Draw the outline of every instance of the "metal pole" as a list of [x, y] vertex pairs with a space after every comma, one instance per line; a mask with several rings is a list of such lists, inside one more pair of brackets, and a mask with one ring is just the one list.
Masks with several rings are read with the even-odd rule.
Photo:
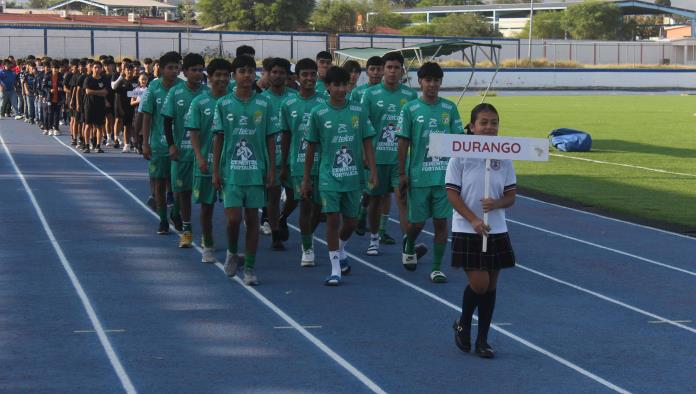
[[528, 53], [528, 58], [531, 62], [532, 56], [532, 43], [533, 21], [534, 0], [530, 0], [530, 15], [529, 22]]

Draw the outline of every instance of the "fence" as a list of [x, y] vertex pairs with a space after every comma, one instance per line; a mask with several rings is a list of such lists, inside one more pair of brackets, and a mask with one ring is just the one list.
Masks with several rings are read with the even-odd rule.
[[[452, 37], [433, 37], [355, 34], [342, 34], [332, 37], [324, 33], [291, 33], [229, 32], [216, 32], [130, 29], [39, 27], [8, 25], [0, 25], [0, 57], [10, 56], [23, 57], [31, 54], [67, 58], [91, 56], [106, 54], [122, 57], [158, 57], [166, 51], [197, 52], [213, 56], [234, 54], [236, 47], [244, 44], [254, 46], [258, 58], [278, 56], [296, 60], [305, 57], [313, 58], [320, 50], [354, 47], [379, 47], [396, 48]], [[630, 66], [664, 64], [696, 64], [696, 46], [678, 47], [668, 42], [623, 42], [556, 40], [532, 40], [531, 50], [533, 59], [545, 58], [552, 64], [569, 61], [590, 65], [619, 65]], [[490, 39], [468, 39], [468, 40], [502, 45], [500, 60], [515, 63], [526, 58], [529, 50], [528, 40], [498, 38]], [[454, 54], [441, 58], [459, 60], [462, 54]]]

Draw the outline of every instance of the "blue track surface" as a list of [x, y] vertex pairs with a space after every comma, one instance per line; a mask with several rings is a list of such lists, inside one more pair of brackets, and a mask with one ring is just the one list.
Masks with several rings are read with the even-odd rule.
[[[0, 249], [0, 392], [119, 392], [128, 391], [153, 392], [514, 392], [696, 392], [696, 239], [690, 238], [520, 197], [508, 214], [510, 231], [519, 266], [501, 274], [491, 342], [498, 355], [493, 361], [462, 354], [453, 344], [451, 322], [456, 318], [466, 280], [464, 273], [445, 268], [451, 282], [439, 286], [429, 282], [430, 254], [415, 274], [401, 268], [399, 246], [382, 246], [382, 257], [366, 257], [367, 237], [354, 236], [347, 247], [354, 270], [337, 289], [322, 286], [329, 269], [324, 226], [316, 231], [317, 268], [299, 268], [299, 233], [292, 229], [286, 252], [271, 252], [269, 237], [261, 237], [256, 266], [261, 285], [253, 290], [225, 276], [218, 265], [202, 265], [199, 251], [177, 249], [178, 236], [155, 236], [158, 219], [141, 203], [149, 193], [144, 159], [115, 151], [84, 156], [68, 148], [67, 137], [44, 137], [36, 128], [11, 120], [0, 121]], [[224, 259], [224, 217], [218, 204], [215, 219], [217, 259]], [[47, 226], [42, 223], [12, 162], [26, 179]], [[391, 221], [387, 232], [398, 235], [398, 223]], [[198, 210], [194, 210], [194, 234], [198, 240]], [[423, 232], [420, 240], [431, 245], [433, 236]], [[90, 321], [85, 299], [96, 312]], [[105, 331], [100, 341], [94, 321]], [[55, 235], [55, 243], [48, 238], [47, 228]], [[81, 299], [76, 285], [85, 290]]]

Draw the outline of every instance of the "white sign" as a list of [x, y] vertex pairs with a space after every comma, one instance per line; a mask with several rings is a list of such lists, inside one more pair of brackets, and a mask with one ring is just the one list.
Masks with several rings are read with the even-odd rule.
[[439, 157], [461, 157], [486, 159], [538, 161], [548, 161], [549, 145], [548, 139], [542, 138], [524, 138], [455, 134], [444, 134], [434, 133], [430, 134], [429, 155]]

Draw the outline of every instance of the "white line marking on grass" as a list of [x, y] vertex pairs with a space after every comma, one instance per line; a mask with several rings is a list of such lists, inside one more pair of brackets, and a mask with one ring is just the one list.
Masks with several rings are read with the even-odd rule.
[[[307, 326], [302, 326], [302, 328], [309, 329], [319, 329], [324, 327], [317, 325], [309, 325]], [[290, 326], [275, 326], [274, 329], [294, 329], [294, 327]]]
[[693, 321], [691, 320], [674, 320], [670, 322], [666, 321], [658, 320], [651, 320], [653, 321], [649, 321], [649, 323], [656, 324], [661, 324], [674, 322], [675, 323], [690, 323]]
[[692, 177], [696, 178], [696, 174], [683, 173], [675, 172], [670, 171], [639, 166], [620, 163], [611, 162], [596, 160], [574, 156], [557, 154], [549, 153], [549, 156], [551, 156], [569, 159], [584, 161], [600, 164], [605, 164], [624, 167], [632, 168], [661, 173]]
[[[239, 276], [234, 276], [233, 280], [254, 296], [258, 300], [269, 308], [278, 316], [328, 356], [375, 393], [386, 393], [383, 389], [345, 359], [330, 348], [319, 339], [309, 332], [282, 310], [255, 289], [249, 286], [244, 285]], [[86, 163], [95, 170], [111, 181], [147, 212], [159, 221], [159, 216], [122, 184], [117, 180], [87, 159], [80, 153], [59, 139], [55, 137], [53, 138], [74, 153]], [[224, 274], [224, 268], [222, 263], [217, 260], [215, 264]], [[202, 250], [195, 242], [193, 246], [201, 254]]]
[[[560, 279], [525, 266], [521, 264], [517, 263], [516, 266], [522, 269], [558, 283], [571, 287], [582, 292], [586, 293], [636, 312], [655, 319], [661, 322], [673, 325], [691, 332], [696, 333], [696, 329], [680, 324], [679, 321], [667, 319], [644, 310], [633, 306], [591, 290], [582, 287]], [[434, 233], [425, 230], [420, 231], [430, 236], [434, 236]], [[451, 238], [448, 238], [448, 242], [451, 242]]]
[[[628, 391], [612, 383], [553, 353], [539, 346], [500, 327], [496, 324], [492, 324], [491, 327], [502, 334], [544, 355], [589, 378], [615, 391], [622, 393], [629, 393]], [[420, 287], [386, 270], [372, 264], [349, 252], [345, 254], [359, 263], [385, 275], [390, 278], [442, 304], [460, 313], [461, 313], [461, 308], [431, 292]], [[314, 235], [315, 240], [324, 245], [328, 245], [326, 241]], [[289, 223], [288, 226], [299, 232], [299, 228]], [[472, 317], [478, 321], [478, 317], [475, 315]]]
[[105, 352], [125, 391], [130, 394], [137, 392], [113, 348], [94, 309], [90, 300], [83, 288], [70, 263], [67, 259], [62, 249], [48, 223], [32, 191], [23, 174], [18, 167], [2, 135], [0, 133], [0, 139], [6, 154], [25, 190], [42, 225], [45, 232], [51, 243], [83, 306]]
[[516, 196], [528, 200], [561, 208], [575, 212], [593, 216], [613, 221], [638, 227], [663, 233], [665, 234], [696, 241], [696, 237], [693, 237], [678, 233], [644, 225], [610, 217], [595, 213], [582, 210], [561, 205], [518, 194]]

